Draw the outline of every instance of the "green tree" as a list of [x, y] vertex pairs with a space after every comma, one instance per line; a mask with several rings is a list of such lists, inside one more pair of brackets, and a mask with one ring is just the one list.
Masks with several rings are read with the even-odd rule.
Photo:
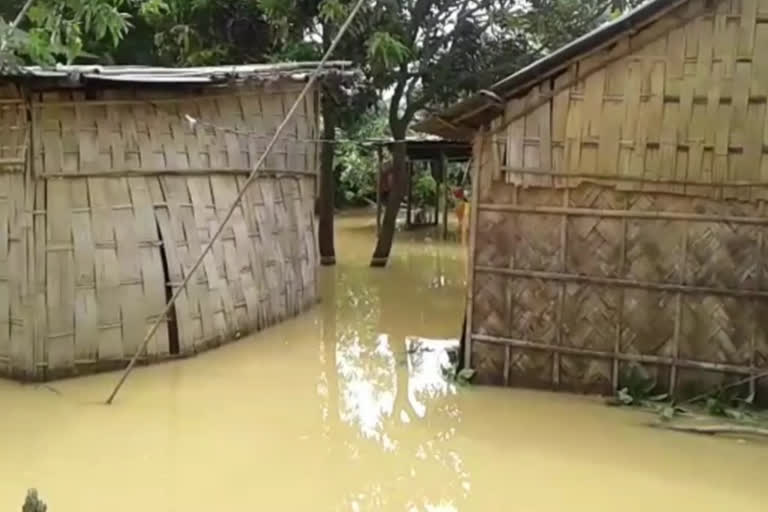
[[393, 0], [380, 0], [377, 5], [383, 16], [382, 23], [375, 27], [367, 42], [366, 70], [380, 89], [392, 90], [389, 99], [389, 127], [395, 142], [393, 156], [394, 179], [376, 248], [371, 262], [373, 266], [386, 266], [394, 237], [396, 220], [406, 187], [405, 152], [405, 141], [409, 126], [419, 111], [443, 105], [451, 101], [464, 92], [475, 90], [491, 76], [507, 73], [516, 68], [524, 59], [527, 46], [523, 37], [518, 41], [510, 36], [505, 17], [515, 3], [511, 0], [416, 0], [408, 2]]
[[271, 52], [274, 38], [271, 28], [258, 2], [254, 0], [143, 0], [137, 10], [137, 15], [152, 31], [151, 39], [154, 44], [154, 58], [158, 64], [173, 66], [193, 66], [263, 62]]
[[[125, 9], [129, 0], [24, 0], [12, 0], [0, 9], [0, 69], [30, 63], [45, 65], [52, 65], [58, 62], [73, 63], [77, 58], [92, 56], [90, 49], [100, 45], [117, 46], [131, 27], [130, 16]], [[6, 19], [17, 20], [17, 24], [9, 23]]]
[[532, 55], [539, 56], [554, 50], [628, 10], [641, 4], [646, 0], [530, 0], [524, 4], [518, 4], [506, 17], [509, 28], [512, 32], [527, 38], [531, 46]]
[[[643, 0], [531, 0], [524, 2], [509, 0], [377, 0], [383, 22], [373, 28], [367, 43], [368, 52], [365, 70], [381, 89], [390, 88], [389, 122], [392, 135], [398, 142], [404, 140], [411, 122], [419, 111], [439, 108], [456, 100], [459, 96], [475, 91], [511, 73], [544, 54], [594, 28], [617, 13], [639, 4]], [[373, 266], [386, 266], [394, 235], [396, 219], [405, 190], [405, 144], [395, 144], [394, 157], [395, 179], [372, 262]]]

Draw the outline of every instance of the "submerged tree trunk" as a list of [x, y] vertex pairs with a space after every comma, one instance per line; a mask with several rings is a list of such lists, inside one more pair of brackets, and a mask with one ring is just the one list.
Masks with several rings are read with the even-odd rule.
[[376, 248], [371, 261], [371, 267], [383, 267], [387, 264], [394, 238], [398, 213], [406, 190], [407, 179], [405, 129], [393, 129], [393, 134], [396, 141], [393, 151], [393, 162], [392, 171], [393, 175], [392, 186], [389, 192], [385, 213], [380, 230]]
[[319, 224], [318, 232], [320, 257], [322, 265], [330, 266], [335, 265], [334, 224], [335, 183], [334, 174], [335, 135], [338, 122], [336, 107], [331, 94], [324, 94], [322, 100], [323, 132], [323, 141], [321, 156], [319, 198], [318, 204]]

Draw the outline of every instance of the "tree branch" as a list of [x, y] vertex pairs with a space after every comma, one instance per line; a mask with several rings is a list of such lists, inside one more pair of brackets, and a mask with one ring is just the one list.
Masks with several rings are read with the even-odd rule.
[[4, 35], [2, 41], [0, 41], [0, 54], [6, 49], [7, 44], [13, 33], [24, 18], [27, 12], [31, 6], [34, 0], [27, 0], [13, 21], [9, 26], [8, 29]]

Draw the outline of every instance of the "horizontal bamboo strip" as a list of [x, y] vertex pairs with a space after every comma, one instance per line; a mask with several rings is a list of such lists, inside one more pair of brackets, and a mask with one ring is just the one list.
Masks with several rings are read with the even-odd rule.
[[5, 326], [6, 326], [10, 325], [23, 327], [25, 324], [25, 320], [22, 318], [8, 318], [10, 319], [4, 321], [0, 321], [0, 325]]
[[[62, 173], [43, 174], [39, 177], [43, 179], [68, 178], [115, 177], [167, 176], [195, 176], [228, 175], [232, 176], [243, 175], [248, 175], [251, 170], [245, 169], [164, 169], [150, 170], [128, 169], [120, 169], [114, 171], [100, 172]], [[259, 172], [259, 176], [274, 177], [308, 176], [313, 177], [317, 174], [311, 171], [300, 171], [269, 169], [265, 169]]]
[[[692, 143], [700, 143], [695, 147], [703, 151], [715, 151], [715, 144], [705, 144], [703, 139], [688, 139], [688, 143], [682, 142], [675, 144], [666, 145], [666, 147], [680, 151], [686, 152], [691, 150], [693, 146]], [[592, 146], [599, 147], [600, 143], [600, 137], [588, 136], [583, 136], [580, 141], [581, 146]], [[745, 147], [741, 145], [730, 145], [722, 149], [726, 154], [743, 154], [745, 151]], [[624, 139], [618, 141], [618, 147], [625, 149], [635, 149], [637, 143], [633, 140]], [[524, 146], [537, 146], [541, 143], [541, 139], [537, 137], [525, 137], [521, 140]], [[661, 149], [662, 144], [658, 142], [645, 142], [642, 146], [646, 149]], [[563, 148], [566, 144], [562, 141], [551, 141], [552, 148]], [[502, 170], [522, 172], [526, 170], [525, 168], [507, 167], [502, 166]], [[768, 154], [768, 145], [758, 146], [762, 154]], [[496, 137], [495, 142], [503, 143], [507, 141], [497, 138]], [[697, 184], [700, 182], [693, 182]]]
[[[724, 181], [716, 183], [700, 182], [684, 180], [666, 179], [650, 179], [636, 176], [632, 176], [613, 174], [560, 172], [548, 169], [501, 167], [503, 172], [520, 174], [544, 176], [562, 179], [595, 180], [609, 180], [613, 182], [625, 182], [651, 184], [657, 185], [661, 184], [683, 186], [689, 185], [699, 187], [719, 188], [728, 187], [743, 187], [768, 188], [768, 184], [751, 181], [737, 180], [739, 181]], [[768, 153], [768, 145], [765, 152]], [[553, 143], [553, 147], [557, 146]]]
[[674, 362], [678, 367], [683, 367], [731, 373], [745, 375], [752, 375], [752, 370], [748, 367], [729, 364], [679, 359], [675, 360], [669, 357], [639, 354], [618, 353], [588, 349], [554, 345], [545, 344], [531, 341], [477, 334], [472, 334], [472, 340], [493, 344], [544, 351], [577, 356], [584, 356], [605, 359], [671, 366]]
[[546, 206], [530, 206], [506, 204], [501, 205], [497, 204], [484, 203], [479, 205], [479, 211], [524, 213], [533, 214], [597, 217], [624, 219], [671, 220], [702, 222], [716, 222], [738, 224], [761, 225], [768, 225], [768, 217], [732, 216], [724, 216], [718, 215], [660, 211], [620, 210]]
[[[760, 94], [754, 94], [747, 97], [747, 104], [764, 104], [768, 102], [768, 95]], [[603, 102], [624, 102], [627, 97], [623, 94], [615, 94], [613, 95], [607, 95], [603, 96]], [[663, 94], [663, 103], [681, 103], [681, 96], [676, 94]], [[687, 100], [694, 104], [709, 104], [709, 100], [707, 96], [703, 95], [695, 95]], [[583, 101], [585, 97], [584, 92], [571, 92], [569, 95], [570, 99], [578, 101]], [[717, 101], [722, 105], [731, 105], [734, 101], [731, 96], [720, 96]], [[654, 96], [647, 93], [634, 95], [634, 98], [639, 99], [642, 103], [651, 100]], [[717, 62], [717, 59], [712, 60]]]
[[271, 90], [258, 89], [251, 92], [212, 94], [207, 93], [197, 99], [191, 99], [187, 96], [168, 98], [156, 98], [144, 99], [138, 98], [91, 100], [63, 101], [57, 101], [37, 100], [33, 102], [32, 107], [38, 109], [49, 107], [77, 107], [81, 108], [96, 107], [119, 105], [143, 105], [164, 104], [179, 104], [186, 105], [200, 101], [208, 101], [213, 99], [222, 98], [227, 99], [249, 97], [278, 96], [292, 92], [289, 88], [284, 87], [279, 89]]
[[755, 298], [768, 299], [768, 291], [706, 287], [700, 286], [632, 280], [633, 279], [591, 276], [557, 272], [476, 266], [474, 271], [479, 272], [523, 278], [599, 285], [642, 289], [667, 292], [678, 292], [688, 294], [701, 294], [734, 297]]

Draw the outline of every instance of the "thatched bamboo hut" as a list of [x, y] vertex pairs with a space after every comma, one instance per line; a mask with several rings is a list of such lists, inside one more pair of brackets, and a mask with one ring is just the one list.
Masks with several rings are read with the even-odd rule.
[[[111, 67], [28, 68], [0, 78], [0, 374], [22, 379], [46, 379], [114, 368], [125, 364], [137, 349], [149, 327], [202, 250], [308, 77], [314, 63], [179, 69]], [[304, 103], [222, 236], [148, 347], [145, 362], [193, 354], [296, 315], [316, 302], [316, 238], [313, 211], [318, 163], [318, 94], [316, 90]], [[324, 78], [349, 76], [344, 63], [331, 63]]]
[[[768, 133], [766, 109], [768, 94], [768, 0], [653, 0], [423, 123], [420, 129], [448, 137], [469, 136], [474, 142], [474, 183], [467, 332], [469, 362], [484, 383], [609, 393], [624, 385], [631, 375], [645, 375], [661, 391], [682, 395], [716, 384], [757, 375], [768, 370], [768, 209]], [[768, 395], [768, 382], [752, 380], [750, 387]]]

